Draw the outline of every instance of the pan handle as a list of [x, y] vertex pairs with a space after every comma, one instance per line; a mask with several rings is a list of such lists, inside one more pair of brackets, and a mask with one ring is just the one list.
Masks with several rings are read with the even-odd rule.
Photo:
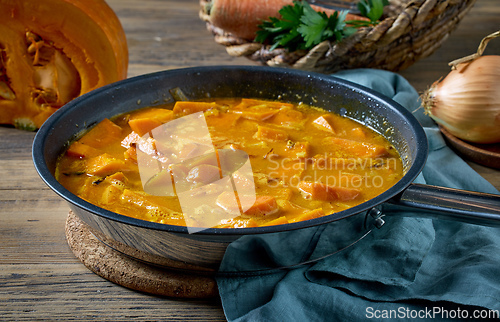
[[427, 185], [412, 183], [405, 190], [390, 200], [389, 202], [396, 205], [410, 207], [419, 209], [424, 211], [418, 212], [417, 216], [422, 217], [428, 217], [440, 219], [458, 220], [458, 221], [492, 227], [500, 227], [500, 195], [467, 191], [463, 190]]

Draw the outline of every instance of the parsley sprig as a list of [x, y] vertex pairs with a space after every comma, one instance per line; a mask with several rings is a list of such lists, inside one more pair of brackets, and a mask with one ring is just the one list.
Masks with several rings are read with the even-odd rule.
[[293, 51], [303, 49], [307, 50], [325, 40], [338, 41], [355, 33], [359, 27], [376, 25], [383, 13], [384, 6], [388, 4], [388, 0], [361, 0], [358, 4], [358, 8], [362, 16], [367, 17], [371, 21], [359, 20], [345, 20], [349, 11], [338, 11], [329, 16], [325, 13], [316, 11], [305, 1], [294, 1], [292, 5], [284, 6], [279, 12], [282, 18], [271, 17], [260, 24], [255, 41], [262, 43], [272, 43], [270, 50], [273, 50], [278, 47], [283, 47]]

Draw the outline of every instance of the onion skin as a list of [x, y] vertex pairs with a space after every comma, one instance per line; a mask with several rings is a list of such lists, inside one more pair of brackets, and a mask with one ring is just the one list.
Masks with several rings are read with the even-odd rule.
[[461, 63], [441, 81], [436, 82], [423, 94], [422, 101], [426, 113], [440, 125], [447, 129], [450, 133], [460, 139], [475, 143], [500, 143], [500, 56], [491, 55], [489, 56], [481, 56], [469, 63]]

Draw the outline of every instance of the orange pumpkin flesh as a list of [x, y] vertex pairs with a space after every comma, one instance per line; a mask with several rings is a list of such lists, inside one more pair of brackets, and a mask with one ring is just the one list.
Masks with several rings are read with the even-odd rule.
[[107, 84], [126, 78], [128, 65], [128, 50], [124, 31], [117, 16], [104, 0], [0, 0], [0, 124], [11, 124], [18, 128], [29, 130], [37, 130], [47, 118], [60, 107], [80, 95]]

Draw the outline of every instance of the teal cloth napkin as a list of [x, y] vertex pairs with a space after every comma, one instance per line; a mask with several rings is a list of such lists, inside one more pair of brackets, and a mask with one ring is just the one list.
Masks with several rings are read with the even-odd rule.
[[[373, 230], [353, 246], [313, 263], [286, 270], [265, 270], [270, 267], [291, 265], [304, 260], [321, 257], [333, 249], [341, 249], [365, 232], [354, 228], [359, 226], [354, 217], [343, 221], [343, 225], [352, 224], [353, 235], [339, 241], [348, 229], [335, 223], [308, 229], [293, 238], [301, 240], [302, 249], [291, 251], [285, 247], [290, 241], [278, 235], [270, 238], [242, 238], [229, 246], [219, 271], [235, 273], [218, 275], [217, 282], [226, 318], [230, 321], [316, 321], [403, 320], [471, 320], [478, 314], [491, 317], [495, 313], [486, 310], [500, 310], [500, 229], [448, 221], [399, 216], [390, 216], [382, 228]], [[435, 124], [421, 111], [418, 94], [404, 78], [392, 72], [368, 69], [337, 72], [335, 76], [363, 85], [390, 97], [414, 113], [424, 128], [429, 141], [430, 152], [426, 166], [415, 182], [498, 194], [495, 188], [475, 172], [447, 146]], [[382, 212], [403, 212], [397, 207], [384, 203]]]

